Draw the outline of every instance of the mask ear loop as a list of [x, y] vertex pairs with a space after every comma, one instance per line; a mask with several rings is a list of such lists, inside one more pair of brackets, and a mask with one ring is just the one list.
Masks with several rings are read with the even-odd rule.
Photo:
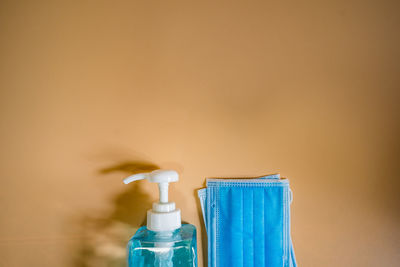
[[289, 187], [289, 196], [290, 200], [289, 203], [292, 204], [293, 200], [293, 193], [291, 189]]

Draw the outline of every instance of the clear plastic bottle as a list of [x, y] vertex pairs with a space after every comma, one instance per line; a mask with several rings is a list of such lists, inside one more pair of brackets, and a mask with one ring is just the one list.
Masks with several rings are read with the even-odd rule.
[[151, 182], [157, 183], [159, 187], [160, 198], [159, 202], [153, 203], [152, 209], [147, 211], [147, 226], [140, 227], [128, 244], [128, 261], [129, 267], [197, 267], [197, 247], [196, 230], [194, 226], [190, 224], [182, 224], [180, 209], [175, 208], [175, 202], [168, 202], [168, 188], [170, 182], [175, 182], [179, 180], [179, 176], [177, 172], [172, 170], [157, 170], [152, 172], [132, 175], [123, 181], [127, 184], [134, 181], [145, 179]]
[[190, 224], [183, 224], [182, 226], [174, 231], [157, 232], [148, 230], [146, 226], [140, 228], [128, 243], [128, 258], [129, 266], [142, 267], [148, 266], [161, 267], [197, 267], [197, 257], [196, 253], [197, 249], [196, 234], [196, 230], [194, 226]]

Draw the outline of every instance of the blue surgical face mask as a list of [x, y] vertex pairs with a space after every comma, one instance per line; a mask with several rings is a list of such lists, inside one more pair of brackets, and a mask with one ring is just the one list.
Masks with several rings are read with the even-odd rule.
[[258, 267], [264, 266], [273, 267], [296, 267], [296, 262], [290, 235], [290, 210], [291, 194], [288, 179], [280, 179], [279, 175], [273, 175], [260, 178], [250, 179], [207, 179], [207, 188], [198, 191], [208, 238], [208, 266], [213, 267], [235, 266]]

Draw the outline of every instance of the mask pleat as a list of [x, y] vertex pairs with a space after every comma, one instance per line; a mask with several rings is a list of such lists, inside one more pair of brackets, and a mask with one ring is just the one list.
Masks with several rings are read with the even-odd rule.
[[255, 199], [254, 208], [254, 227], [255, 231], [254, 231], [255, 249], [255, 262], [254, 266], [265, 266], [265, 238], [264, 219], [265, 215], [264, 210], [265, 203], [264, 202], [264, 188], [254, 188], [254, 201]]
[[283, 196], [283, 187], [272, 187], [265, 191], [265, 207], [264, 205], [265, 213], [265, 221], [266, 231], [265, 235], [269, 237], [266, 240], [265, 250], [266, 258], [266, 266], [283, 266], [283, 258], [276, 255], [282, 255], [283, 249], [283, 202], [282, 204]]
[[243, 251], [244, 249], [243, 258], [244, 256], [243, 262], [246, 264], [243, 266], [254, 266], [254, 219], [253, 214], [254, 216], [253, 197], [253, 190], [250, 188], [242, 187], [243, 195], [243, 225], [244, 231], [243, 238]]
[[230, 188], [231, 199], [230, 203], [231, 211], [231, 217], [228, 219], [230, 223], [229, 224], [233, 227], [230, 227], [230, 235], [232, 238], [231, 242], [229, 245], [231, 248], [232, 262], [230, 266], [243, 266], [243, 193], [241, 188]]

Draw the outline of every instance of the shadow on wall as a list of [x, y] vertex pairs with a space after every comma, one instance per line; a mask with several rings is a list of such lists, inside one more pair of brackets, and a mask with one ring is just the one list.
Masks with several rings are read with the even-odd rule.
[[[138, 181], [126, 187], [127, 189], [113, 198], [112, 205], [112, 210], [107, 216], [101, 217], [91, 217], [87, 215], [78, 222], [81, 229], [81, 237], [80, 244], [73, 260], [73, 266], [82, 267], [119, 267], [126, 266], [126, 245], [132, 235], [142, 226], [146, 224], [146, 212], [151, 206], [151, 202], [149, 197], [143, 190], [143, 181]], [[99, 174], [107, 174], [117, 172], [121, 172], [130, 175], [142, 172], [147, 172], [159, 169], [157, 165], [148, 162], [132, 161], [127, 161], [100, 170]]]

